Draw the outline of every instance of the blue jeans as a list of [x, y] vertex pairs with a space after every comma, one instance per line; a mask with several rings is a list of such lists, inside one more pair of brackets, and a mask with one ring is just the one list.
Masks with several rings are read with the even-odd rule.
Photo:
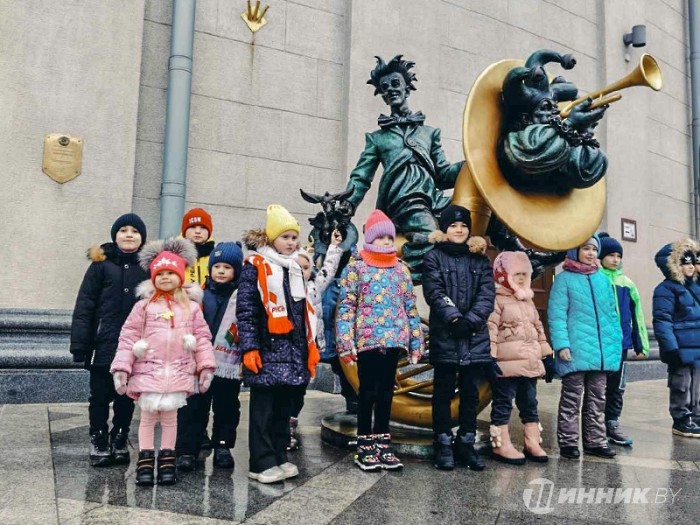
[[512, 408], [512, 403], [514, 398], [519, 411], [522, 424], [539, 422], [537, 409], [536, 388], [537, 378], [519, 377], [506, 377], [504, 378], [496, 378], [492, 383], [493, 397], [491, 415], [491, 424], [496, 426], [507, 425], [510, 419]]

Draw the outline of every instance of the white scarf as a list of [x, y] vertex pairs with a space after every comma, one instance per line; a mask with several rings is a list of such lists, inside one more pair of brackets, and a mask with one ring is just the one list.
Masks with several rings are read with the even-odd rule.
[[[272, 264], [273, 274], [267, 278], [272, 291], [282, 290], [283, 272], [275, 272], [275, 265], [288, 269], [291, 296], [296, 301], [306, 298], [306, 286], [302, 270], [296, 260], [297, 255], [297, 251], [289, 255], [283, 255], [270, 246], [264, 246], [255, 250]], [[284, 298], [283, 292], [278, 297]]]

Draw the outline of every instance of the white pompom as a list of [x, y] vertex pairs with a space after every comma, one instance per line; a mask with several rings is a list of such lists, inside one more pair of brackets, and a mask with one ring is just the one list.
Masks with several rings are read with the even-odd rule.
[[143, 358], [148, 347], [148, 342], [143, 339], [138, 340], [133, 346], [133, 352], [137, 358]]
[[183, 336], [183, 342], [184, 348], [186, 351], [193, 352], [196, 348], [196, 346], [197, 342], [195, 337], [191, 334], [187, 334]]

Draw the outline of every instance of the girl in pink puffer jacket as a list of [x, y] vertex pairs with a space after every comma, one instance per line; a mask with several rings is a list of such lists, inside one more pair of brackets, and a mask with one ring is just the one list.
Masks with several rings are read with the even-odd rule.
[[[496, 358], [501, 371], [492, 383], [493, 398], [490, 430], [493, 458], [506, 463], [518, 465], [524, 464], [526, 457], [536, 462], [547, 462], [547, 455], [540, 445], [541, 430], [537, 409], [536, 388], [537, 378], [545, 375], [544, 359], [551, 368], [552, 350], [548, 342], [536, 307], [533, 301], [534, 293], [531, 288], [532, 267], [528, 257], [524, 252], [501, 252], [493, 263], [494, 282], [496, 286], [495, 307], [488, 320], [492, 357]], [[514, 397], [524, 426], [524, 454], [515, 449], [510, 439], [508, 427]]]
[[151, 281], [142, 282], [137, 289], [137, 296], [142, 299], [137, 302], [122, 328], [116, 355], [110, 368], [118, 394], [126, 393], [138, 402], [141, 409], [139, 432], [139, 458], [136, 471], [136, 484], [141, 485], [153, 485], [155, 464], [154, 433], [156, 423], [160, 421], [162, 431], [160, 452], [158, 458], [158, 484], [165, 485], [175, 484], [175, 447], [177, 428], [177, 410], [186, 404], [186, 398], [195, 392], [199, 376], [199, 392], [204, 393], [209, 388], [216, 365], [211, 343], [211, 335], [198, 303], [191, 299], [198, 293], [200, 302], [202, 293], [197, 286], [183, 288], [186, 266], [195, 263], [197, 254], [194, 244], [184, 239], [170, 239], [146, 244], [139, 255], [140, 264], [151, 272]]

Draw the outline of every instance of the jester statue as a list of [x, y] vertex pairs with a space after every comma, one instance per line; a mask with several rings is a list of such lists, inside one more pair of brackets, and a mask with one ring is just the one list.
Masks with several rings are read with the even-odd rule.
[[384, 168], [379, 185], [376, 207], [384, 212], [394, 223], [399, 234], [403, 234], [406, 240], [402, 250], [402, 258], [409, 265], [414, 281], [420, 282], [423, 255], [431, 249], [431, 234], [439, 229], [436, 217], [450, 202], [450, 197], [443, 194], [443, 190], [453, 188], [463, 162], [451, 164], [446, 160], [442, 147], [439, 129], [424, 125], [425, 115], [420, 112], [411, 112], [408, 105], [408, 98], [411, 91], [415, 90], [416, 75], [410, 71], [416, 63], [402, 59], [402, 55], [397, 55], [387, 63], [379, 57], [367, 83], [375, 86], [374, 95], [380, 94], [392, 111], [389, 116], [383, 114], [378, 117], [379, 129], [367, 134], [365, 147], [350, 177], [346, 189], [348, 193], [342, 206], [351, 216], [362, 201], [370, 187], [380, 162]]
[[512, 187], [523, 192], [565, 193], [575, 188], [587, 188], [595, 184], [604, 176], [607, 166], [607, 159], [594, 135], [593, 131], [607, 109], [607, 105], [594, 109], [588, 109], [592, 101], [588, 100], [574, 106], [567, 118], [562, 119], [559, 114], [558, 103], [565, 101], [571, 101], [577, 98], [577, 87], [559, 75], [550, 81], [543, 65], [549, 63], [557, 63], [567, 70], [573, 68], [577, 61], [570, 55], [562, 55], [552, 50], [540, 50], [532, 53], [523, 66], [510, 69], [503, 82], [502, 94], [504, 131], [498, 147], [498, 161], [505, 178]]

